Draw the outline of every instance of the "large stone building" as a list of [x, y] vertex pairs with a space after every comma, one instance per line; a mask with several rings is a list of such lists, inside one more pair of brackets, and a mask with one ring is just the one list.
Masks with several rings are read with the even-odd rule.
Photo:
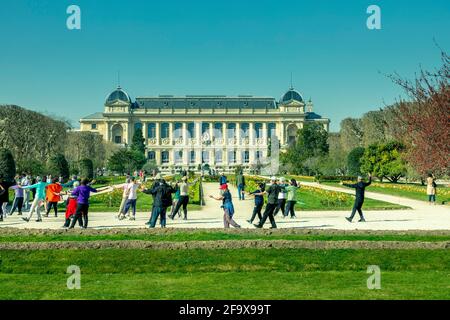
[[103, 112], [95, 113], [80, 120], [82, 131], [90, 131], [100, 133], [106, 141], [125, 146], [130, 144], [135, 130], [140, 127], [145, 138], [146, 154], [149, 160], [154, 160], [165, 171], [176, 169], [197, 169], [200, 164], [209, 164], [209, 168], [228, 171], [239, 164], [246, 169], [256, 165], [267, 163], [268, 150], [276, 144], [283, 150], [296, 139], [297, 131], [309, 122], [318, 122], [328, 132], [330, 120], [313, 112], [313, 105], [311, 101], [306, 102], [300, 93], [291, 87], [278, 102], [274, 98], [242, 95], [233, 97], [228, 96], [212, 95], [181, 96], [161, 95], [157, 97], [138, 97], [134, 102], [120, 86], [106, 98]]

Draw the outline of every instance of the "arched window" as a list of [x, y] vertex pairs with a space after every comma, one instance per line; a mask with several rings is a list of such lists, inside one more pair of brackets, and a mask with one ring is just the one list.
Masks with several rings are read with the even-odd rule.
[[183, 162], [183, 151], [179, 150], [174, 152], [175, 156], [175, 164], [182, 164]]
[[182, 123], [181, 123], [175, 123], [174, 125], [174, 129], [173, 136], [174, 134], [174, 139], [177, 139], [183, 137], [183, 131], [182, 133], [183, 125]]
[[190, 138], [196, 138], [195, 129], [195, 123], [192, 122], [187, 124], [187, 128], [188, 134]]
[[161, 126], [161, 137], [162, 139], [167, 138], [169, 138], [169, 123], [162, 123]]
[[135, 130], [140, 129], [142, 130], [142, 123], [139, 122], [134, 124], [134, 128]]
[[223, 124], [221, 123], [215, 123], [214, 126], [214, 132], [213, 136], [216, 138], [223, 138]]
[[148, 138], [156, 138], [156, 124], [154, 123], [149, 123], [148, 126], [148, 130], [147, 128], [148, 134]]
[[254, 124], [255, 136], [257, 138], [262, 138], [263, 134], [263, 127], [262, 123], [256, 123]]
[[170, 159], [169, 157], [169, 153], [168, 151], [164, 151], [162, 152], [161, 153], [161, 160], [162, 164], [168, 164]]
[[221, 150], [217, 150], [215, 153], [215, 161], [217, 164], [221, 164], [223, 161], [223, 152]]
[[210, 160], [210, 156], [209, 158], [210, 154], [209, 151], [203, 151], [202, 154], [202, 163], [204, 163], [209, 164]]
[[227, 126], [227, 137], [228, 139], [233, 138], [236, 136], [236, 123], [228, 123]]
[[156, 155], [155, 151], [149, 151], [148, 154], [148, 160], [151, 161], [155, 161], [156, 159]]
[[249, 138], [249, 123], [241, 123], [241, 128], [240, 126], [241, 134], [241, 138]]
[[268, 132], [267, 133], [267, 137], [270, 139], [273, 135], [276, 136], [276, 123], [268, 123], [267, 128]]

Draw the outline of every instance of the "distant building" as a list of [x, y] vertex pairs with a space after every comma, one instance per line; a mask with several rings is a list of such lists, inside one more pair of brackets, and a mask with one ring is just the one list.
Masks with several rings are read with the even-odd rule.
[[81, 131], [99, 132], [106, 141], [125, 146], [131, 143], [134, 132], [139, 127], [142, 131], [145, 139], [147, 159], [155, 161], [165, 171], [176, 169], [197, 169], [199, 164], [208, 164], [210, 168], [227, 171], [238, 165], [247, 169], [254, 165], [263, 163], [273, 139], [277, 139], [282, 150], [296, 141], [297, 131], [307, 122], [318, 122], [328, 132], [330, 120], [313, 112], [313, 105], [311, 101], [305, 102], [301, 94], [291, 87], [278, 102], [273, 97], [261, 97], [242, 95], [233, 97], [202, 95], [178, 97], [169, 95], [161, 95], [157, 97], [138, 97], [134, 102], [123, 89], [119, 87], [106, 98], [103, 112], [94, 113], [80, 120]]

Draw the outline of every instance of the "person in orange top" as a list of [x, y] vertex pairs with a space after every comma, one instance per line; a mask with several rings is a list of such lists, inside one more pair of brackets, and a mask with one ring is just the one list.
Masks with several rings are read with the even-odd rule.
[[51, 184], [47, 186], [46, 195], [46, 199], [48, 203], [47, 212], [46, 211], [46, 216], [47, 218], [52, 207], [54, 208], [55, 216], [56, 218], [58, 214], [58, 210], [57, 205], [61, 198], [61, 192], [63, 188], [59, 182], [58, 183], [58, 178], [53, 178]]

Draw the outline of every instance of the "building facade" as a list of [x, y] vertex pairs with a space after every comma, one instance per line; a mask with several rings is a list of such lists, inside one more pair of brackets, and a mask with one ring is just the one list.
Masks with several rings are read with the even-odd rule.
[[95, 113], [80, 120], [81, 130], [100, 133], [106, 141], [125, 146], [130, 144], [135, 130], [141, 129], [145, 140], [147, 158], [155, 162], [164, 171], [182, 169], [197, 170], [201, 166], [206, 164], [212, 169], [228, 171], [239, 165], [246, 169], [250, 169], [255, 166], [261, 166], [268, 163], [269, 148], [273, 149], [275, 145], [282, 151], [295, 141], [299, 129], [309, 122], [317, 122], [328, 132], [330, 120], [313, 112], [313, 105], [311, 101], [305, 102], [301, 94], [293, 88], [289, 89], [278, 102], [273, 97], [260, 97], [243, 95], [234, 97], [224, 96], [181, 96], [161, 95], [157, 97], [137, 97], [134, 102], [123, 89], [119, 87], [107, 97], [103, 112]]

